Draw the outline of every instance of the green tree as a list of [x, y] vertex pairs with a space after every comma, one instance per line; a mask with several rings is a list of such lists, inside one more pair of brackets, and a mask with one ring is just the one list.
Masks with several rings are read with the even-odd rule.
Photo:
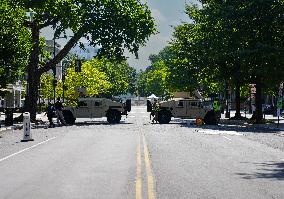
[[147, 75], [146, 71], [144, 71], [140, 70], [137, 74], [136, 89], [136, 95], [142, 96], [143, 97], [147, 96], [148, 93], [146, 93], [146, 81]]
[[251, 1], [247, 0], [243, 1], [215, 1], [205, 0], [202, 7], [194, 6], [191, 5], [187, 6], [187, 12], [193, 23], [180, 26], [176, 28], [174, 44], [181, 59], [197, 77], [206, 78], [210, 79], [210, 82], [219, 82], [230, 81], [236, 86], [237, 110], [236, 116], [239, 116], [240, 89], [242, 84], [247, 83], [257, 83], [257, 94], [256, 99], [257, 109], [255, 117], [257, 122], [261, 122], [262, 118], [261, 107], [261, 95], [264, 84], [268, 84], [280, 82], [283, 70], [279, 70], [283, 65], [283, 21], [280, 16], [283, 16], [283, 1], [277, 1], [269, 0], [265, 1], [257, 0]]
[[169, 70], [168, 68], [163, 61], [157, 61], [154, 63], [144, 71], [139, 73], [137, 81], [137, 85], [138, 93], [141, 96], [146, 96], [152, 94], [162, 97], [169, 95], [170, 92], [168, 80], [169, 74]]
[[[26, 100], [26, 109], [30, 112], [33, 119], [35, 118], [35, 108], [38, 96], [36, 93], [39, 85], [41, 75], [51, 69], [63, 59], [74, 45], [83, 37], [89, 40], [92, 45], [97, 45], [101, 46], [100, 55], [106, 55], [109, 57], [115, 57], [122, 58], [124, 48], [137, 55], [140, 45], [143, 45], [146, 39], [155, 32], [154, 22], [149, 9], [146, 5], [136, 0], [103, 0], [99, 1], [95, 0], [44, 0], [40, 1], [30, 0], [10, 0], [12, 5], [32, 12], [33, 16], [31, 21], [23, 21], [24, 25], [31, 31], [31, 38], [32, 46], [31, 55], [29, 60], [28, 77], [29, 90]], [[71, 29], [74, 34], [59, 53], [55, 57], [51, 59], [42, 66], [39, 63], [39, 56], [40, 52], [39, 43], [39, 38], [40, 30], [51, 25], [55, 31], [54, 38], [66, 34], [66, 29]]]
[[[76, 92], [77, 88], [86, 88], [87, 92], [87, 96], [112, 96], [116, 95], [125, 94], [133, 90], [131, 83], [136, 82], [135, 75], [136, 70], [129, 66], [125, 61], [119, 62], [116, 60], [110, 60], [103, 58], [94, 58], [91, 60], [83, 62], [81, 72], [75, 72], [75, 60], [73, 60], [71, 55], [71, 59], [66, 63], [65, 73], [65, 78], [64, 85], [67, 89], [65, 92], [65, 94], [71, 103], [75, 101], [78, 97], [78, 92]], [[53, 75], [49, 74], [43, 74], [41, 77], [41, 93], [45, 99], [49, 99], [53, 98], [53, 88], [52, 83], [53, 79]], [[58, 80], [56, 88], [56, 97], [63, 97], [63, 82]]]
[[149, 59], [152, 63], [152, 67], [155, 63], [162, 62], [168, 69], [167, 80], [167, 92], [169, 92], [169, 90], [174, 91], [190, 91], [195, 90], [198, 85], [194, 76], [187, 66], [182, 58], [179, 54], [181, 52], [177, 51], [177, 46], [172, 45], [168, 45], [157, 54], [155, 55], [150, 55]]
[[86, 88], [87, 94], [87, 96], [94, 96], [102, 94], [108, 94], [111, 87], [112, 86], [108, 79], [107, 75], [103, 72], [99, 70], [100, 64], [102, 63], [100, 63], [95, 60], [91, 60], [91, 61], [84, 62], [82, 65], [81, 72], [75, 72], [75, 71], [74, 67], [72, 67], [68, 68], [66, 72], [67, 72], [65, 79], [65, 84], [67, 88], [66, 92], [65, 92], [68, 97], [68, 100], [72, 102], [76, 101], [79, 96], [79, 93], [77, 92], [77, 88]]
[[53, 75], [49, 74], [44, 74], [41, 76], [40, 89], [40, 93], [44, 100], [45, 99], [52, 99], [53, 97], [53, 87], [52, 83], [53, 79]]
[[0, 0], [0, 24], [1, 28], [0, 35], [0, 87], [5, 87], [7, 83], [14, 83], [15, 80], [22, 79], [24, 76], [26, 67], [28, 62], [28, 58], [30, 49], [30, 35], [29, 31], [22, 26], [22, 22], [24, 21], [25, 17], [25, 12], [23, 9], [19, 9], [15, 8], [9, 4], [7, 0]]
[[101, 59], [93, 59], [95, 65], [97, 65], [99, 70], [105, 73], [107, 77], [109, 82], [111, 83], [111, 87], [109, 91], [110, 95], [118, 95], [125, 94], [129, 92], [133, 92], [136, 73], [134, 68], [130, 67], [128, 63], [125, 61], [120, 61], [109, 59], [103, 58]]

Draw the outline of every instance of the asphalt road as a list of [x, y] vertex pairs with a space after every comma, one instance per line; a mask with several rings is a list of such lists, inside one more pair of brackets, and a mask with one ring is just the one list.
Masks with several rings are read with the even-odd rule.
[[256, 141], [252, 140], [241, 134], [230, 131], [219, 131], [215, 128], [198, 128], [186, 125], [177, 120], [167, 125], [151, 124], [145, 107], [134, 107], [128, 118], [124, 119], [120, 125], [108, 125], [105, 119], [79, 123], [74, 126], [33, 130], [35, 142], [23, 143], [11, 141], [7, 149], [1, 148], [14, 133], [3, 135], [2, 143], [0, 139], [0, 199], [7, 199], [19, 198], [24, 199], [54, 198], [63, 199], [68, 198], [137, 199], [152, 199], [207, 198], [228, 199], [232, 198], [241, 199], [284, 198], [284, 152]]

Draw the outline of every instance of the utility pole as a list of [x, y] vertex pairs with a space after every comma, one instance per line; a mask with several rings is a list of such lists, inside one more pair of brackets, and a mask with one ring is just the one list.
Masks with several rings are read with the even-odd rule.
[[[56, 92], [56, 82], [57, 84], [56, 75], [56, 65], [54, 65], [53, 68], [53, 99], [55, 104]], [[54, 34], [53, 43], [53, 58], [55, 58], [56, 54], [56, 38]]]

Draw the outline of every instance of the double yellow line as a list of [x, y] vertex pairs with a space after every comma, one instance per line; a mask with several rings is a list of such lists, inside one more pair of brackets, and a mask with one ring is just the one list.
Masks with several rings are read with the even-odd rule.
[[[145, 164], [147, 179], [148, 195], [148, 199], [155, 199], [154, 183], [154, 179], [153, 174], [151, 167], [151, 161], [150, 161], [148, 148], [146, 142], [144, 134], [142, 140], [143, 140], [144, 158]], [[142, 168], [141, 142], [141, 136], [140, 134], [137, 149], [137, 163], [136, 182], [136, 199], [142, 199], [142, 171], [141, 166]]]

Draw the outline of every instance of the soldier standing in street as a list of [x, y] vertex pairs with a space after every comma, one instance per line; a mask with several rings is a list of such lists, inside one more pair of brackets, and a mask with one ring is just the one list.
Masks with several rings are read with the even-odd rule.
[[152, 123], [158, 123], [158, 116], [159, 108], [156, 98], [153, 104], [153, 110], [151, 112], [150, 117], [150, 119], [152, 115], [153, 116]]
[[219, 101], [214, 101], [213, 104], [213, 108], [215, 112], [221, 111], [220, 110], [220, 105]]
[[67, 125], [64, 119], [62, 111], [63, 109], [63, 105], [61, 101], [60, 102], [60, 98], [57, 98], [57, 102], [55, 103], [55, 107], [57, 118], [57, 122], [59, 126], [60, 124], [60, 122], [64, 125], [66, 126]]
[[54, 113], [55, 110], [53, 105], [49, 102], [48, 105], [46, 113], [47, 116], [49, 121], [49, 127], [52, 128], [54, 127], [53, 118], [52, 120]]

